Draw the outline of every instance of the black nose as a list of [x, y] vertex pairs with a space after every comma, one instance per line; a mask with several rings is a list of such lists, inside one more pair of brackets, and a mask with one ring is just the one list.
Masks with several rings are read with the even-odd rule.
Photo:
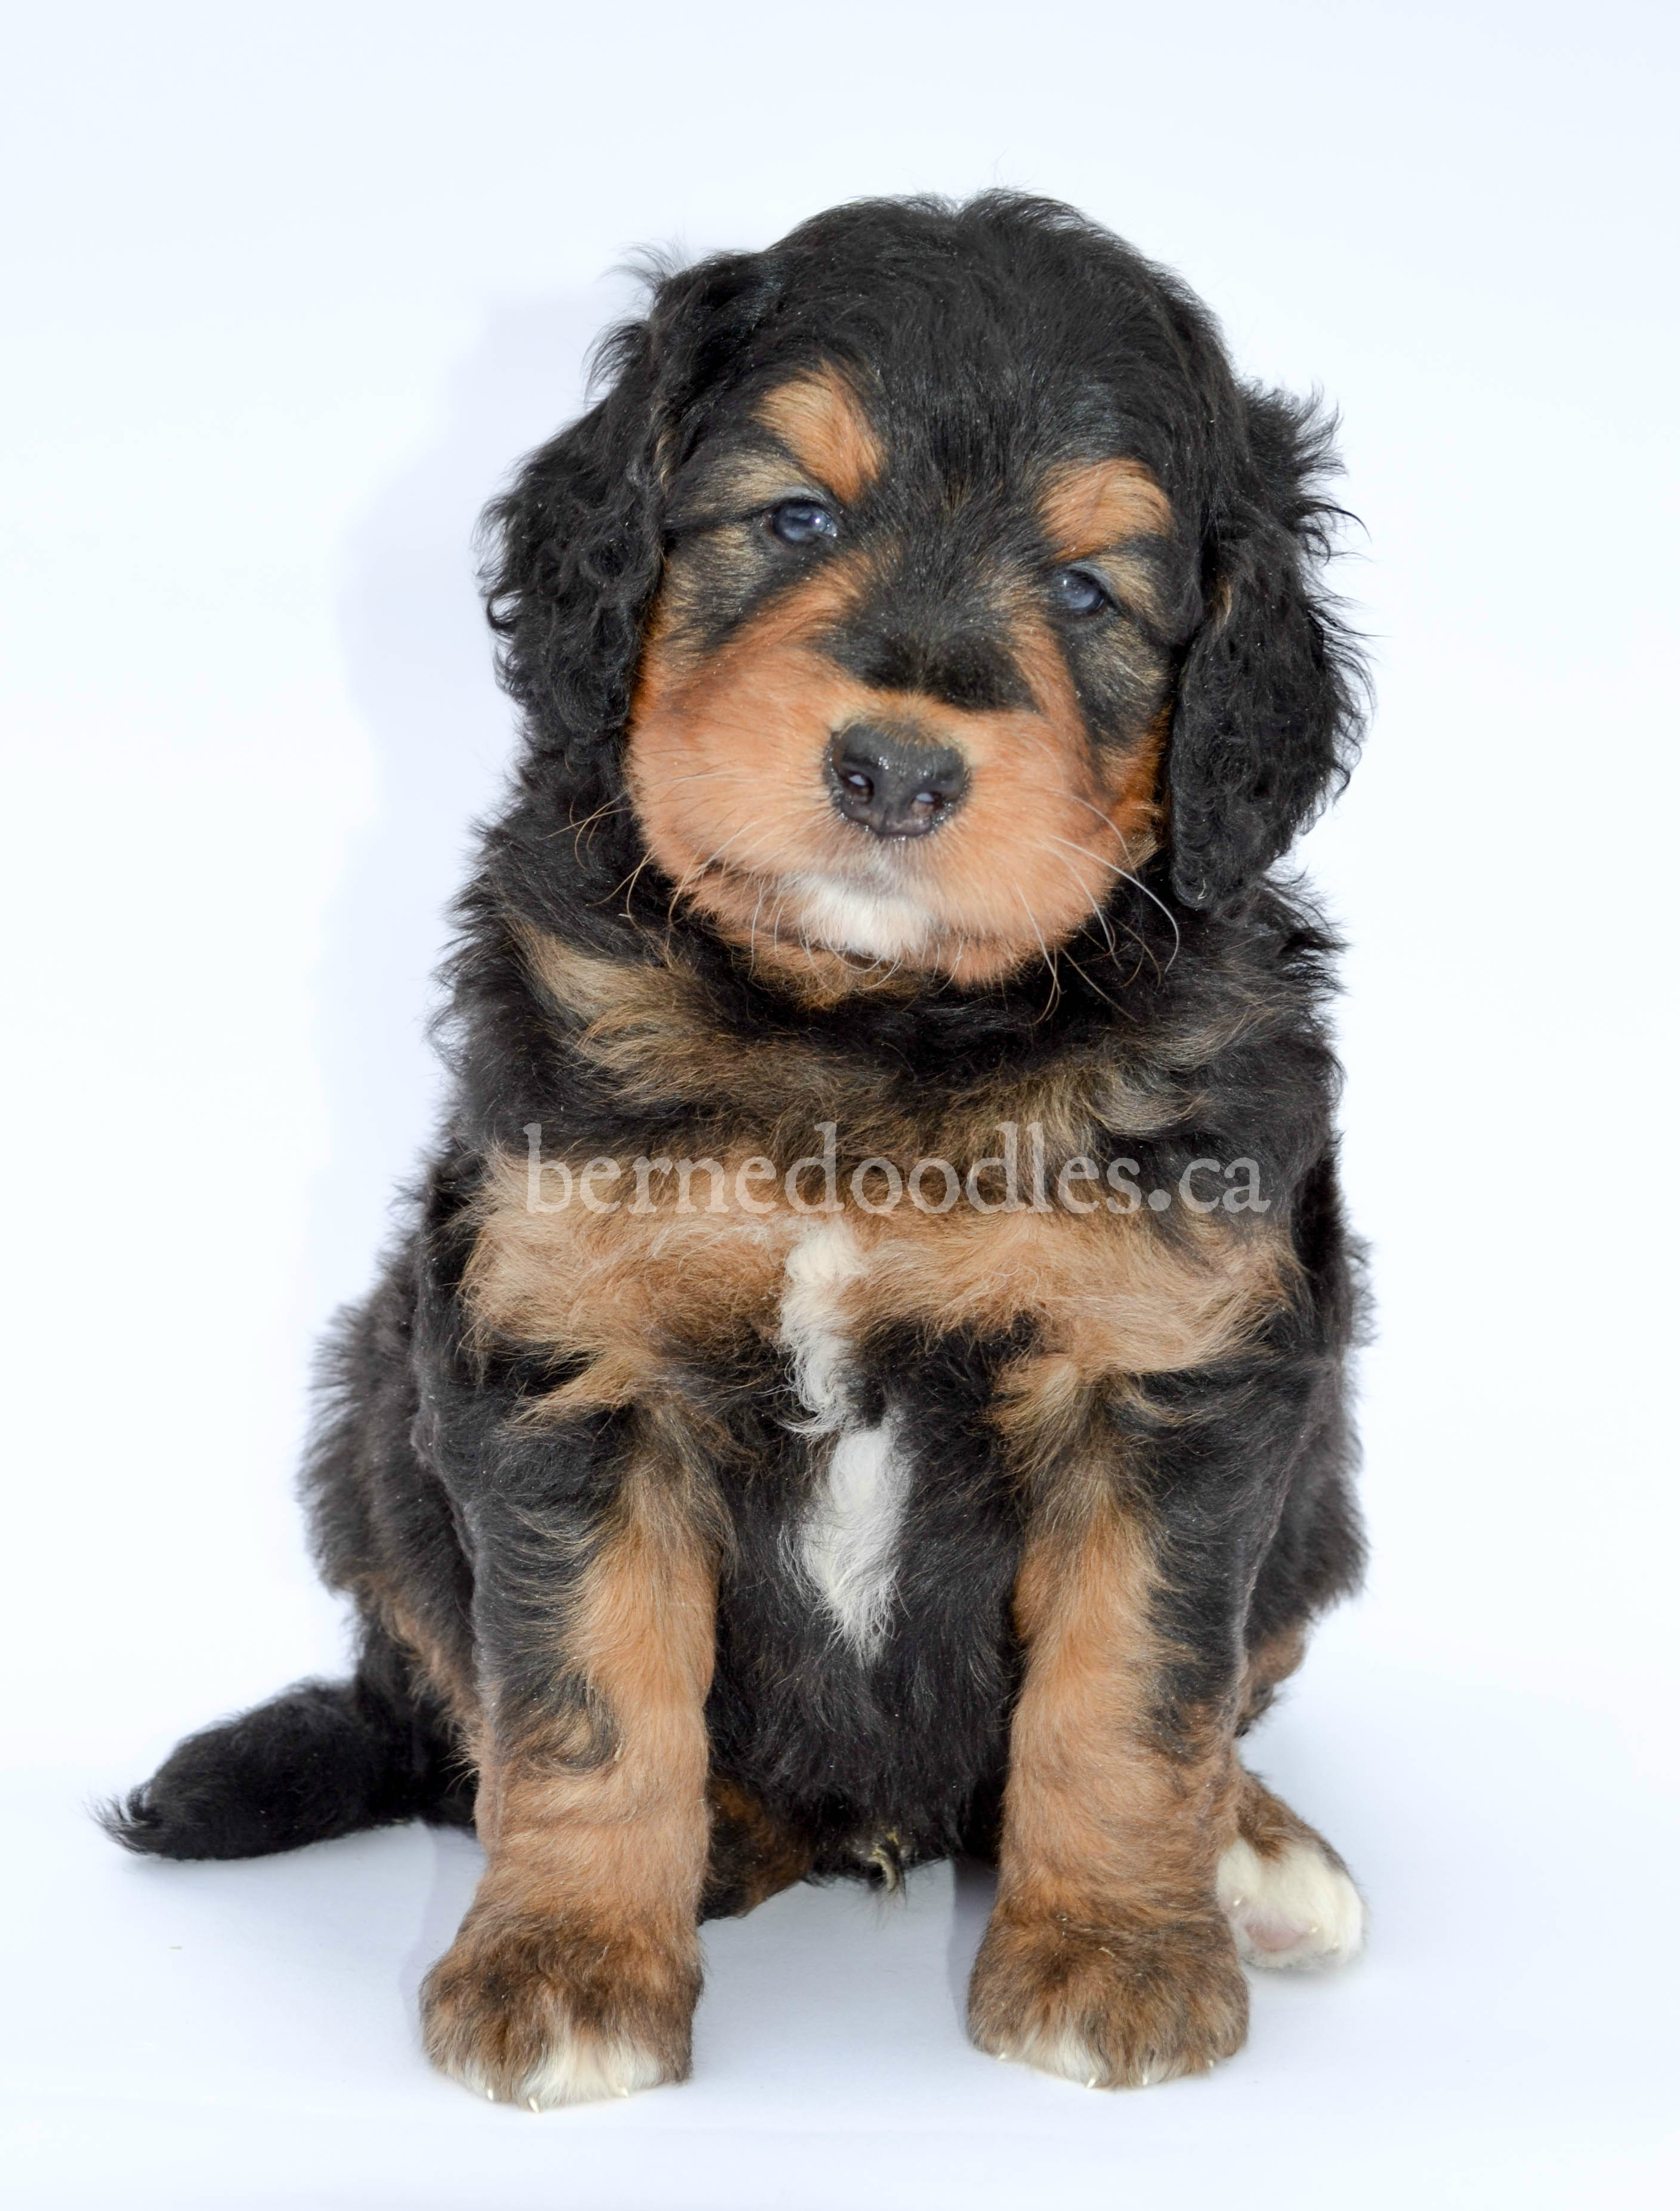
[[883, 838], [914, 837], [928, 833], [957, 807], [967, 790], [968, 772], [962, 754], [954, 748], [920, 743], [874, 726], [857, 724], [839, 731], [830, 748], [827, 770], [836, 803], [842, 815]]

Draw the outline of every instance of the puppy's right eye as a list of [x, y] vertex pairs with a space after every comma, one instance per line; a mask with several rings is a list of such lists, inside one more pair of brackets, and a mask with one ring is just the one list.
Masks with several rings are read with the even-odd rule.
[[767, 518], [772, 533], [787, 544], [802, 546], [835, 538], [838, 530], [838, 519], [831, 509], [813, 500], [795, 500], [783, 502], [771, 510]]

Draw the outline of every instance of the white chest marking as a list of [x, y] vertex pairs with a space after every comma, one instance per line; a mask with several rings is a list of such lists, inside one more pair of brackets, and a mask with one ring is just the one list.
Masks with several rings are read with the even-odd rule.
[[795, 1543], [799, 1560], [843, 1636], [862, 1658], [873, 1656], [884, 1635], [891, 1601], [909, 1472], [895, 1446], [891, 1418], [866, 1428], [849, 1419], [849, 1363], [850, 1347], [842, 1305], [847, 1287], [867, 1271], [867, 1261], [844, 1222], [825, 1221], [810, 1229], [789, 1255], [781, 1315], [782, 1337], [792, 1357], [795, 1387], [810, 1417], [800, 1427], [812, 1436], [834, 1436], [827, 1469]]

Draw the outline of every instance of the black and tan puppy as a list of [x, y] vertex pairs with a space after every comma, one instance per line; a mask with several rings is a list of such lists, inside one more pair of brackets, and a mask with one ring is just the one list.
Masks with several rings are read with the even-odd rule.
[[611, 340], [606, 398], [529, 462], [495, 509], [490, 613], [526, 730], [511, 804], [485, 837], [450, 972], [453, 1102], [409, 1236], [334, 1344], [308, 1486], [325, 1574], [356, 1602], [363, 1657], [347, 1686], [308, 1686], [184, 1744], [111, 1820], [134, 1848], [178, 1857], [253, 1855], [410, 1816], [475, 1823], [489, 1859], [475, 1905], [424, 1991], [426, 2043], [439, 2065], [495, 2099], [541, 2106], [682, 2078], [702, 1969], [698, 1926], [809, 1875], [875, 1878], [964, 1849], [995, 1857], [999, 1894], [970, 1991], [979, 2045], [1096, 2086], [1138, 2085], [1206, 2067], [1242, 2042], [1250, 1964], [1326, 1963], [1358, 1946], [1362, 1905], [1336, 1855], [1240, 1766], [1236, 1743], [1359, 1566], [1342, 1375], [1357, 1302], [1336, 1188], [1324, 932], [1269, 869], [1347, 767], [1357, 736], [1357, 666], [1320, 593], [1327, 441], [1308, 406], [1236, 383], [1211, 320], [1175, 281], [1061, 207], [997, 197], [843, 208], [764, 252], [715, 258], [659, 282], [646, 318]]

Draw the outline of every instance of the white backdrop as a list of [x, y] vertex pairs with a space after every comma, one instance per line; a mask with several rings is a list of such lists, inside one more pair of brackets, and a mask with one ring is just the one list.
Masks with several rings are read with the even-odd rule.
[[[1674, 1679], [1667, 923], [1674, 839], [1672, 134], [1677, 55], [1669, 11], [1629, 4], [1025, 6], [897, 0], [833, 7], [293, 4], [282, 9], [69, 4], [15, 13], [4, 89], [7, 862], [11, 957], [6, 1697], [7, 2165], [20, 2204], [763, 2206], [1138, 2203], [1637, 2205], [1672, 2201]], [[1183, 272], [1216, 309], [1246, 370], [1327, 392], [1344, 412], [1348, 500], [1369, 529], [1342, 577], [1375, 643], [1380, 708], [1363, 767], [1308, 855], [1347, 932], [1347, 1178], [1375, 1255], [1382, 1334], [1363, 1371], [1373, 1571], [1366, 1598], [1328, 1626], [1258, 1762], [1345, 1851], [1373, 1900], [1371, 1954], [1340, 1980], [1260, 1990], [1251, 2050], [1213, 2080], [1105, 2099], [987, 2065], [961, 2042], [957, 1991], [985, 1899], [977, 1875], [925, 1874], [903, 1911], [806, 1890], [714, 1935], [692, 2086], [538, 2123], [479, 2106], [423, 2070], [410, 2018], [415, 1981], [471, 1889], [473, 1845], [407, 1830], [239, 1868], [162, 1869], [124, 1861], [82, 1818], [85, 1796], [142, 1778], [181, 1731], [341, 1658], [338, 1611], [313, 1585], [291, 1495], [311, 1340], [330, 1307], [358, 1292], [432, 1109], [422, 1019], [470, 818], [493, 801], [510, 741], [470, 579], [470, 526], [507, 465], [577, 407], [587, 342], [630, 296], [613, 269], [635, 245], [758, 245], [839, 197], [998, 182], [1067, 197]]]

